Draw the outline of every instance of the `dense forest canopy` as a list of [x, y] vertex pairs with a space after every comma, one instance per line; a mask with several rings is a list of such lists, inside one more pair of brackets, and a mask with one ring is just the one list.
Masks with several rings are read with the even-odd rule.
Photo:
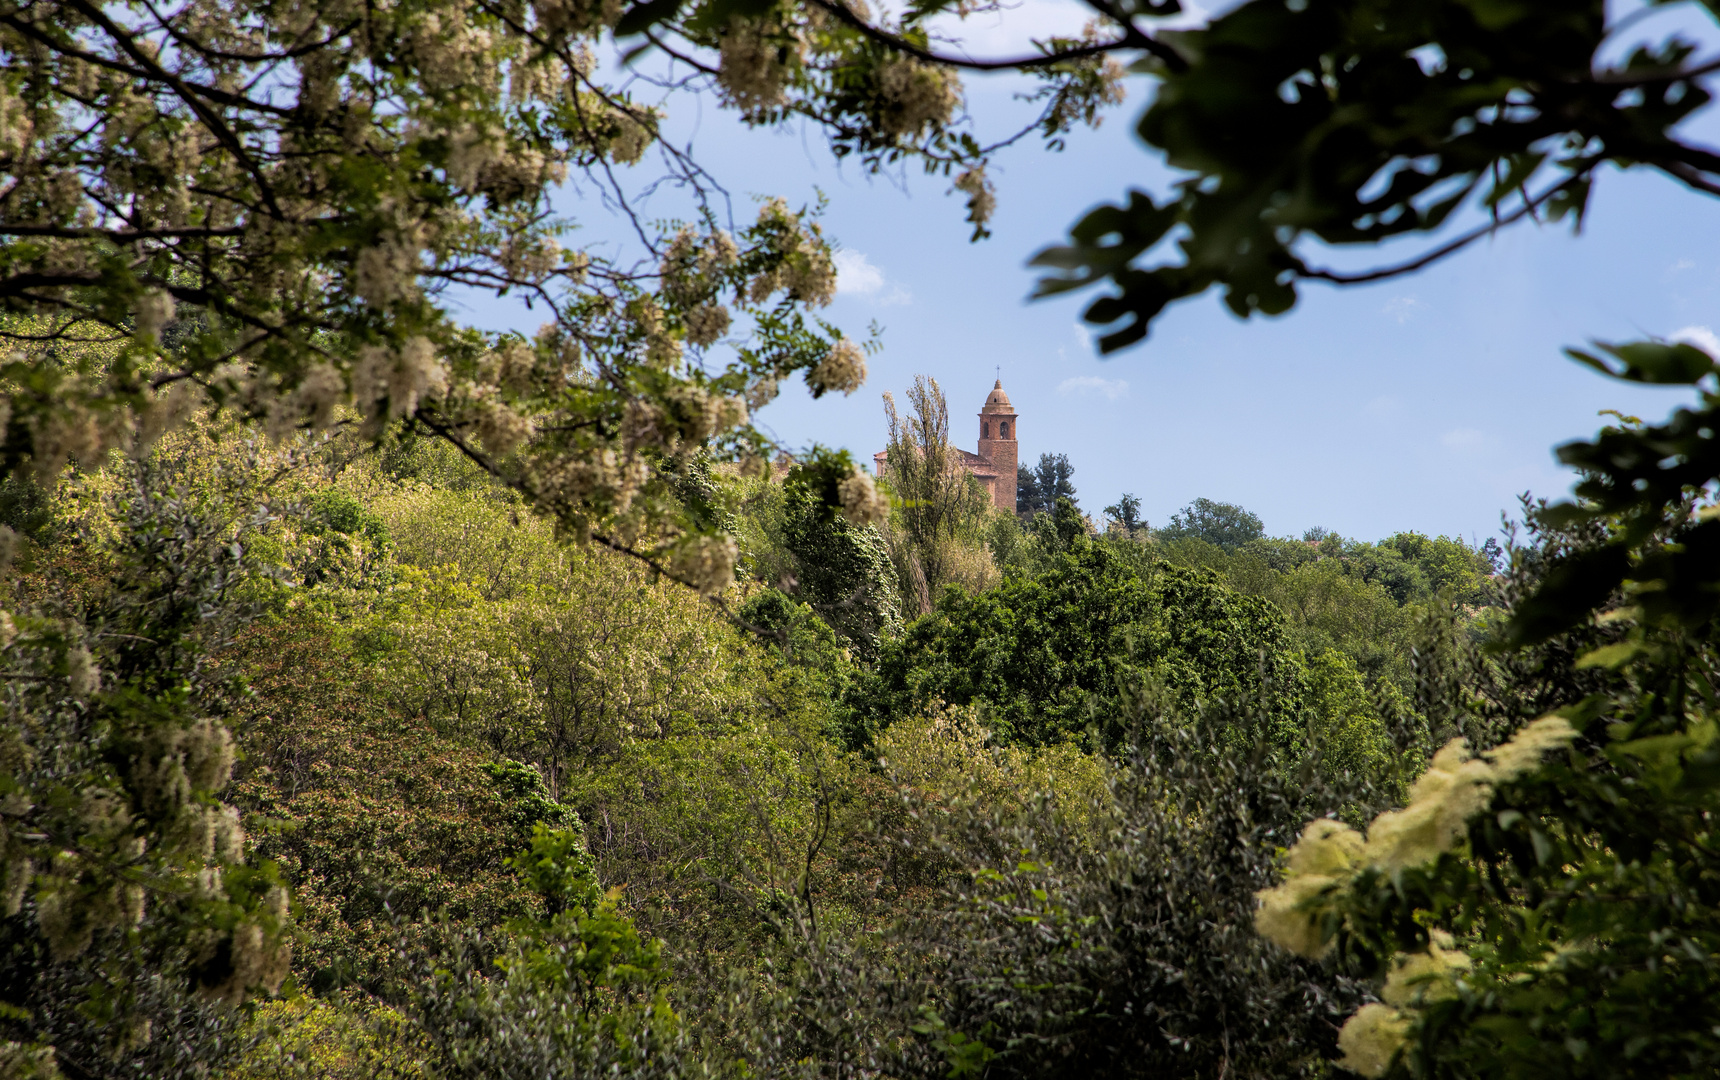
[[[986, 164], [1036, 132], [1052, 147], [1141, 78], [1151, 86], [1136, 132], [1181, 175], [1172, 193], [1095, 209], [1041, 256], [1046, 294], [1094, 286], [1105, 351], [1138, 342], [1167, 305], [1217, 286], [1238, 316], [1287, 312], [1302, 280], [1350, 284], [1402, 275], [1519, 222], [1578, 222], [1605, 167], [1645, 167], [1713, 195], [1720, 158], [1685, 135], [1720, 67], [1677, 32], [1594, 2], [1247, 0], [1198, 28], [1162, 29], [1177, 4], [1091, 2], [1093, 27], [1020, 56], [975, 59], [951, 37], [994, 4], [690, 1], [0, 2], [0, 574], [0, 1073], [30, 1077], [1123, 1076], [1710, 1077], [1720, 1059], [1715, 816], [1720, 366], [1687, 343], [1591, 344], [1571, 357], [1622, 381], [1689, 387], [1694, 401], [1659, 424], [1626, 419], [1558, 452], [1579, 478], [1570, 502], [1524, 501], [1502, 546], [1428, 535], [1274, 537], [1247, 508], [1203, 498], [1156, 527], [1126, 495], [1097, 522], [1080, 511], [1069, 459], [1050, 453], [1016, 478], [1027, 514], [1001, 513], [950, 452], [944, 391], [929, 375], [888, 408], [886, 475], [822, 447], [785, 461], [749, 417], [798, 373], [813, 397], [861, 386], [870, 347], [816, 317], [835, 281], [817, 210], [770, 197], [740, 219], [596, 49], [620, 44], [758, 126], [805, 120], [869, 169], [910, 161], [949, 176], [980, 239], [996, 202]], [[982, 146], [962, 127], [962, 71], [1036, 76], [1038, 120], [1014, 139]], [[548, 200], [565, 183], [635, 231], [633, 248], [578, 250]], [[659, 228], [630, 211], [615, 171], [649, 161], [698, 211]], [[454, 290], [525, 299], [547, 321], [533, 338], [463, 323]], [[1430, 245], [1405, 263], [1340, 273], [1318, 251], [1400, 238]]]

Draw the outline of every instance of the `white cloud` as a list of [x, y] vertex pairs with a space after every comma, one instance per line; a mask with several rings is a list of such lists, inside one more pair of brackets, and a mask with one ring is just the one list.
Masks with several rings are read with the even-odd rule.
[[1682, 328], [1669, 335], [1670, 340], [1693, 345], [1708, 353], [1711, 357], [1720, 358], [1720, 337], [1708, 326], [1694, 325]]
[[1095, 393], [1101, 394], [1109, 400], [1115, 400], [1128, 395], [1128, 384], [1124, 379], [1110, 380], [1095, 376], [1080, 376], [1067, 379], [1058, 385], [1059, 395], [1080, 395], [1084, 396]]
[[883, 272], [869, 261], [863, 253], [850, 249], [836, 251], [833, 259], [838, 275], [838, 292], [871, 295], [881, 290], [885, 283]]
[[1093, 345], [1091, 332], [1082, 323], [1074, 323], [1073, 328], [1075, 338], [1083, 350], [1091, 352]]
[[1686, 258], [1681, 258], [1674, 263], [1669, 269], [1669, 273], [1673, 273], [1696, 268], [1697, 264], [1694, 259]]
[[1465, 451], [1479, 449], [1485, 441], [1485, 435], [1479, 430], [1467, 428], [1461, 428], [1446, 432], [1440, 437], [1440, 441], [1449, 448]]
[[1400, 325], [1405, 323], [1420, 312], [1426, 309], [1428, 305], [1414, 296], [1401, 296], [1389, 300], [1382, 309], [1382, 313], [1395, 319]]
[[839, 294], [865, 297], [885, 305], [909, 303], [912, 295], [900, 286], [889, 281], [882, 270], [870, 262], [864, 253], [849, 248], [834, 253], [833, 262], [837, 270]]

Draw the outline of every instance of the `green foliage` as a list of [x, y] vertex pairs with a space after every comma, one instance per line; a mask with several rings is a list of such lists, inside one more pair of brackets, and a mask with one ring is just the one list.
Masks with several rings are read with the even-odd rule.
[[551, 914], [544, 918], [514, 920], [499, 938], [478, 930], [461, 933], [443, 951], [421, 958], [424, 969], [405, 1006], [430, 1044], [432, 1073], [451, 1077], [635, 1075], [657, 1072], [683, 1039], [683, 1025], [666, 998], [669, 973], [659, 942], [644, 937], [618, 908], [617, 897], [598, 893], [579, 832], [537, 828], [530, 851], [514, 859]]
[[[1719, 946], [1710, 912], [1709, 883], [1716, 873], [1706, 831], [1718, 799], [1712, 737], [1717, 682], [1713, 627], [1614, 600], [1591, 619], [1523, 648], [1468, 655], [1456, 711], [1470, 740], [1447, 745], [1415, 788], [1406, 809], [1374, 819], [1365, 836], [1311, 829], [1291, 855], [1286, 883], [1267, 897], [1273, 938], [1304, 954], [1326, 953], [1350, 969], [1383, 980], [1382, 1003], [1356, 1013], [1341, 1038], [1350, 1066], [1372, 1077], [1707, 1076], [1720, 1060], [1720, 1045], [1706, 1020], [1720, 1001], [1720, 985], [1706, 960]], [[1519, 627], [1524, 604], [1544, 601], [1552, 574], [1622, 539], [1629, 525], [1578, 519], [1543, 506], [1530, 508], [1531, 547], [1517, 548], [1502, 588]], [[1640, 563], [1651, 565], [1666, 539], [1648, 539]]]
[[507, 865], [520, 873], [527, 887], [542, 897], [552, 916], [572, 908], [579, 908], [589, 912], [598, 907], [602, 897], [597, 885], [592, 861], [586, 847], [583, 829], [576, 816], [572, 818], [573, 825], [566, 827], [550, 827], [540, 821], [533, 825], [532, 842], [529, 851], [508, 860]]
[[[1317, 775], [1283, 776], [1264, 745], [1238, 745], [1229, 734], [1261, 725], [1220, 705], [1194, 721], [1163, 709], [1150, 684], [1128, 679], [1123, 708], [1142, 740], [1120, 754], [1100, 785], [1018, 780], [1011, 796], [993, 782], [908, 795], [910, 808], [927, 833], [914, 842], [953, 866], [936, 893], [872, 941], [812, 935], [803, 922], [785, 919], [785, 954], [768, 972], [781, 1012], [754, 1021], [790, 1055], [903, 1077], [941, 1077], [985, 1061], [985, 1075], [1008, 1077], [1124, 1077], [1318, 1074], [1333, 1051], [1334, 1021], [1364, 1000], [1357, 982], [1278, 951], [1251, 933], [1256, 891], [1275, 874], [1274, 845], [1286, 843], [1304, 808], [1329, 806]], [[938, 726], [915, 761], [968, 744], [960, 726]]]
[[1624, 381], [1657, 384], [1691, 384], [1698, 394], [1697, 408], [1680, 408], [1663, 424], [1607, 427], [1593, 440], [1559, 447], [1559, 457], [1584, 475], [1574, 490], [1579, 501], [1546, 508], [1547, 524], [1606, 526], [1606, 542], [1551, 552], [1538, 590], [1515, 610], [1506, 636], [1514, 643], [1535, 643], [1575, 627], [1619, 590], [1630, 592], [1651, 621], [1682, 626], [1698, 632], [1720, 613], [1720, 561], [1720, 515], [1697, 507], [1720, 474], [1720, 436], [1713, 425], [1720, 416], [1720, 392], [1701, 384], [1720, 369], [1708, 355], [1689, 345], [1646, 342], [1600, 349], [1618, 362], [1616, 368], [1587, 354], [1572, 354]]
[[1042, 453], [1036, 467], [1018, 469], [1016, 506], [1018, 514], [1030, 519], [1035, 514], [1052, 512], [1059, 499], [1075, 500], [1076, 490], [1072, 482], [1073, 468], [1064, 454]]
[[295, 960], [300, 983], [320, 993], [344, 986], [385, 987], [399, 941], [418, 942], [443, 918], [491, 925], [525, 913], [531, 902], [502, 864], [508, 855], [529, 844], [535, 824], [571, 825], [571, 810], [547, 800], [542, 778], [533, 767], [502, 759], [393, 710], [366, 656], [341, 629], [316, 615], [296, 612], [277, 622], [255, 628], [229, 651], [225, 662], [245, 672], [252, 691], [233, 719], [244, 760], [234, 797], [251, 822], [257, 853], [277, 862], [293, 886], [301, 937]]
[[949, 423], [946, 399], [936, 380], [919, 375], [906, 394], [912, 413], [904, 418], [898, 414], [893, 395], [885, 393], [885, 406], [890, 432], [884, 478], [891, 494], [888, 541], [902, 596], [911, 612], [929, 613], [935, 597], [946, 585], [957, 584], [977, 589], [990, 585], [994, 572], [982, 535], [991, 517], [991, 503], [982, 485], [963, 467], [957, 450], [949, 443]]
[[224, 1080], [417, 1080], [423, 1076], [424, 1043], [400, 1012], [374, 1002], [356, 999], [325, 1001], [302, 996], [263, 1004], [248, 1021], [248, 1032], [253, 1040], [245, 1055], [222, 1072]]
[[934, 615], [911, 624], [901, 640], [886, 650], [871, 681], [856, 693], [856, 701], [874, 730], [937, 699], [952, 704], [977, 704], [1004, 741], [1041, 745], [1096, 735], [1100, 745], [1116, 747], [1129, 735], [1115, 697], [1118, 677], [1127, 672], [1151, 672], [1190, 713], [1217, 701], [1250, 702], [1262, 735], [1282, 751], [1291, 752], [1302, 743], [1303, 673], [1281, 617], [1269, 604], [1228, 590], [1213, 577], [1157, 563], [1138, 569], [1107, 546], [1090, 541], [1078, 535], [1036, 575], [1012, 578], [985, 594], [948, 590]]
[[902, 622], [895, 573], [884, 538], [874, 526], [856, 525], [831, 511], [831, 502], [805, 481], [802, 470], [796, 470], [784, 481], [782, 542], [793, 558], [797, 593], [864, 659], [873, 659], [885, 641], [900, 634]]
[[0, 745], [0, 980], [6, 997], [0, 1036], [20, 1044], [52, 1045], [67, 1069], [88, 1069], [110, 1059], [129, 1072], [208, 1068], [236, 1048], [233, 1025], [219, 1007], [278, 990], [289, 972], [292, 933], [286, 891], [273, 863], [247, 858], [238, 812], [224, 800], [236, 752], [225, 720], [244, 687], [210, 660], [254, 613], [246, 589], [262, 568], [240, 542], [268, 516], [245, 497], [243, 460], [226, 476], [236, 484], [200, 490], [169, 486], [150, 464], [121, 465], [105, 519], [113, 530], [86, 533], [81, 544], [39, 553], [25, 573], [11, 575], [7, 612], [0, 614], [0, 661], [6, 672]]
[[1264, 528], [1258, 516], [1237, 505], [1217, 502], [1204, 498], [1199, 498], [1172, 516], [1169, 524], [1157, 533], [1165, 541], [1192, 539], [1213, 545], [1229, 553], [1264, 536]]
[[[1196, 30], [1164, 35], [1141, 65], [1159, 84], [1136, 132], [1173, 167], [1188, 174], [1164, 202], [1134, 190], [1125, 204], [1094, 209], [1073, 228], [1069, 245], [1043, 251], [1035, 261], [1059, 273], [1041, 283], [1042, 295], [1108, 282], [1115, 290], [1088, 306], [1087, 320], [1117, 327], [1099, 340], [1107, 353], [1140, 341], [1166, 305], [1220, 287], [1228, 307], [1239, 316], [1289, 311], [1300, 281], [1365, 282], [1413, 271], [1506, 223], [1529, 219], [1581, 223], [1596, 172], [1605, 164], [1648, 165], [1694, 187], [1710, 191], [1716, 162], [1675, 130], [1711, 100], [1703, 65], [1688, 63], [1697, 46], [1676, 30], [1614, 59], [1607, 51], [1619, 19], [1597, 1], [1531, 0], [1506, 5], [1459, 0], [1382, 5], [1366, 0], [1251, 0]], [[1437, 231], [1473, 195], [1494, 221], [1395, 267], [1347, 274], [1312, 262], [1311, 244], [1354, 246]]]
[[27, 473], [12, 473], [0, 478], [0, 525], [10, 529], [17, 535], [38, 542], [45, 542], [51, 539], [50, 532], [55, 525], [49, 490]]
[[738, 618], [783, 660], [815, 670], [835, 672], [843, 662], [842, 650], [834, 631], [806, 604], [800, 603], [776, 589], [763, 589], [750, 598], [738, 611]]
[[1370, 698], [1367, 684], [1352, 660], [1341, 652], [1329, 649], [1307, 657], [1307, 694], [1312, 722], [1309, 741], [1320, 756], [1319, 768], [1332, 784], [1341, 784], [1350, 777], [1385, 788], [1395, 776], [1394, 748], [1376, 705]]
[[1147, 522], [1139, 517], [1140, 503], [1139, 498], [1129, 493], [1124, 493], [1119, 499], [1118, 503], [1104, 509], [1105, 514], [1116, 524], [1127, 538], [1133, 539], [1139, 534], [1145, 535], [1148, 531]]

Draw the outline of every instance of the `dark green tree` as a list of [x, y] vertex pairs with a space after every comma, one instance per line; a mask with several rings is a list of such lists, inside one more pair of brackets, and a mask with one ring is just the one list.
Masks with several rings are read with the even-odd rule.
[[901, 639], [886, 646], [873, 674], [855, 694], [857, 709], [874, 728], [935, 701], [964, 705], [977, 702], [1002, 740], [1034, 746], [1096, 736], [1098, 744], [1115, 747], [1126, 735], [1117, 698], [1118, 679], [1129, 673], [1159, 683], [1189, 712], [1222, 700], [1255, 718], [1256, 732], [1282, 752], [1297, 752], [1303, 738], [1303, 672], [1280, 613], [1269, 602], [1232, 592], [1211, 574], [1154, 563], [1144, 568], [1082, 534], [1072, 537], [1039, 574], [1011, 579], [979, 596], [948, 589], [934, 614], [910, 625]]
[[1168, 526], [1158, 532], [1159, 538], [1167, 540], [1194, 539], [1215, 545], [1228, 552], [1265, 535], [1260, 517], [1237, 505], [1198, 497], [1187, 507], [1173, 515]]
[[795, 560], [796, 594], [865, 661], [874, 658], [884, 641], [899, 634], [902, 626], [900, 602], [894, 571], [884, 539], [875, 527], [857, 525], [836, 513], [800, 469], [785, 480], [783, 540]]
[[1060, 497], [1075, 501], [1076, 490], [1072, 482], [1073, 468], [1066, 455], [1043, 453], [1035, 467], [1018, 469], [1017, 513], [1027, 518], [1039, 513], [1050, 512]]
[[1113, 520], [1118, 523], [1129, 538], [1133, 539], [1139, 531], [1146, 531], [1147, 523], [1139, 517], [1140, 499], [1129, 493], [1124, 493], [1116, 504], [1107, 507], [1103, 510]]

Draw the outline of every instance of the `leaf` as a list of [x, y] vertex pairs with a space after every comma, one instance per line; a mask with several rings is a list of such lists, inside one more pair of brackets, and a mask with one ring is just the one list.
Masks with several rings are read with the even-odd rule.
[[1593, 354], [1574, 349], [1564, 350], [1571, 358], [1613, 378], [1652, 385], [1690, 385], [1715, 372], [1715, 361], [1704, 352], [1689, 344], [1645, 341], [1618, 345], [1596, 342], [1595, 347], [1623, 362], [1623, 369], [1618, 369]]
[[615, 37], [619, 38], [642, 33], [657, 24], [673, 18], [679, 11], [683, 0], [644, 0], [625, 13], [617, 23], [614, 30]]
[[1648, 650], [1641, 642], [1628, 641], [1600, 647], [1582, 655], [1575, 663], [1576, 669], [1585, 669], [1598, 667], [1615, 670]]
[[1515, 646], [1541, 642], [1584, 621], [1618, 589], [1629, 569], [1629, 552], [1623, 544], [1613, 543], [1600, 548], [1581, 552], [1554, 563], [1535, 592], [1522, 601], [1505, 628], [1505, 640]]

